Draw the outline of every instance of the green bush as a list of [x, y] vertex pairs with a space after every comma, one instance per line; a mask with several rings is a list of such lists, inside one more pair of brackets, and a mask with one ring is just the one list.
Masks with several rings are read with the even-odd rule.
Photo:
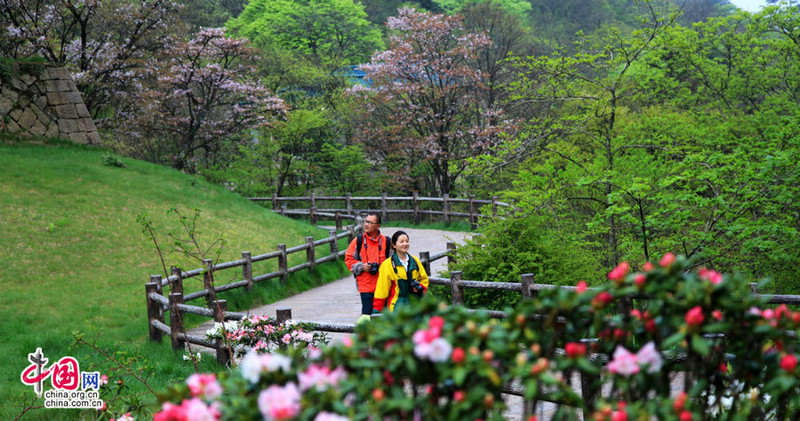
[[[558, 285], [574, 285], [579, 279], [598, 279], [602, 274], [602, 269], [596, 266], [596, 259], [589, 259], [590, 252], [575, 240], [563, 237], [545, 227], [541, 219], [534, 215], [529, 215], [524, 217], [499, 220], [485, 227], [480, 236], [475, 236], [455, 252], [455, 269], [463, 272], [462, 279], [492, 282], [520, 282], [520, 275], [528, 273], [534, 274], [535, 283]], [[495, 290], [467, 290], [464, 295], [465, 305], [470, 308], [481, 308], [502, 309], [516, 304], [520, 298], [520, 293]], [[435, 289], [435, 294], [444, 300], [449, 301], [449, 289]]]
[[[222, 419], [354, 419], [502, 419], [504, 406], [500, 391], [513, 380], [518, 380], [526, 398], [536, 405], [543, 401], [560, 402], [553, 419], [576, 419], [580, 410], [586, 419], [609, 420], [648, 419], [684, 420], [689, 419], [795, 419], [800, 413], [800, 378], [797, 366], [799, 312], [790, 311], [785, 305], [764, 309], [768, 299], [751, 295], [749, 284], [740, 276], [727, 276], [705, 269], [689, 272], [692, 262], [667, 254], [657, 266], [632, 274], [626, 262], [607, 274], [612, 283], [590, 290], [583, 281], [574, 289], [560, 288], [541, 292], [533, 299], [521, 303], [503, 320], [489, 319], [486, 312], [470, 312], [462, 307], [450, 308], [427, 299], [359, 326], [354, 337], [348, 337], [343, 344], [315, 350], [292, 348], [285, 354], [248, 354], [238, 367], [219, 376], [194, 377], [172, 389], [155, 419], [166, 419], [188, 409], [220, 415]], [[566, 383], [573, 372], [584, 376], [587, 395], [583, 398]], [[630, 297], [647, 297], [647, 301], [634, 299], [630, 312], [612, 311], [615, 301], [627, 302]], [[590, 396], [587, 391], [602, 389], [603, 393]]]

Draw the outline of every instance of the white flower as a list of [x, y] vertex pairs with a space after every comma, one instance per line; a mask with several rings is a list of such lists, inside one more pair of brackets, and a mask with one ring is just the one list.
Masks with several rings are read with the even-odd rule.
[[262, 372], [274, 372], [280, 370], [288, 372], [291, 366], [291, 361], [288, 357], [278, 354], [260, 354], [251, 349], [244, 357], [240, 365], [243, 377], [252, 383], [257, 383]]
[[428, 355], [429, 359], [434, 362], [444, 362], [448, 360], [451, 354], [452, 350], [452, 346], [445, 339], [440, 337], [433, 340], [429, 345], [430, 347]]
[[650, 341], [642, 348], [637, 352], [636, 357], [638, 364], [647, 366], [646, 372], [650, 373], [654, 373], [659, 371], [663, 365], [663, 359], [655, 346], [654, 342]]

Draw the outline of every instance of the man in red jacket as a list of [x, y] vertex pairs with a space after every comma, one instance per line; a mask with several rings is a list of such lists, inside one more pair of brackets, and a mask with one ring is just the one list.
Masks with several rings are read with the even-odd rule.
[[362, 313], [357, 323], [370, 319], [373, 309], [373, 299], [378, 276], [378, 269], [380, 265], [391, 253], [391, 240], [387, 237], [380, 234], [381, 219], [380, 215], [372, 213], [367, 215], [363, 227], [363, 233], [351, 241], [345, 253], [345, 263], [354, 275], [360, 295], [362, 306]]

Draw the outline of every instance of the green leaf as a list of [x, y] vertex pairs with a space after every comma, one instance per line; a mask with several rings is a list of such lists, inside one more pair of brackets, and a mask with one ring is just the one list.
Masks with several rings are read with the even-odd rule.
[[708, 341], [701, 336], [697, 334], [692, 336], [691, 342], [691, 346], [694, 351], [703, 356], [708, 356], [710, 353], [710, 345]]

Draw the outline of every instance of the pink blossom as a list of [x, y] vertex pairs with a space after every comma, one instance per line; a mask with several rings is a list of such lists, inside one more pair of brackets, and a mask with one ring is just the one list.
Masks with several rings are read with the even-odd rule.
[[669, 252], [667, 252], [662, 258], [660, 262], [660, 266], [664, 267], [668, 267], [672, 265], [675, 261], [676, 259], [675, 255]]
[[135, 419], [131, 414], [129, 411], [118, 418], [117, 421], [135, 421]]
[[663, 360], [653, 341], [650, 341], [636, 353], [636, 358], [638, 365], [647, 366], [646, 372], [650, 373], [659, 372], [663, 365]]
[[576, 287], [576, 292], [580, 294], [584, 293], [587, 290], [588, 286], [586, 282], [587, 281], [580, 280], [582, 281], [579, 281]]
[[339, 366], [335, 370], [331, 370], [327, 365], [311, 364], [305, 372], [298, 373], [298, 379], [300, 390], [305, 391], [313, 387], [318, 391], [323, 391], [327, 389], [329, 385], [335, 387], [341, 381], [346, 379], [347, 375], [343, 367]]
[[268, 420], [286, 420], [296, 417], [300, 412], [301, 408], [300, 403], [301, 395], [294, 383], [290, 382], [283, 387], [276, 385], [272, 385], [268, 388], [260, 392], [257, 400], [259, 409], [263, 416]]
[[446, 339], [442, 338], [437, 338], [430, 343], [430, 348], [428, 356], [432, 362], [444, 362], [448, 360], [450, 356], [452, 351], [452, 347]]
[[611, 271], [608, 274], [608, 279], [617, 282], [624, 280], [625, 276], [628, 272], [630, 268], [628, 262], [622, 262]]
[[784, 370], [792, 374], [795, 370], [798, 362], [798, 358], [795, 355], [789, 354], [783, 357], [780, 362], [780, 367]]
[[639, 288], [643, 287], [645, 283], [646, 279], [645, 275], [641, 274], [637, 274], [635, 277], [634, 282], [635, 285]]
[[212, 421], [220, 419], [221, 414], [215, 405], [209, 406], [201, 400], [196, 398], [192, 399], [183, 401], [182, 406], [185, 410], [187, 420], [192, 421]]
[[106, 375], [101, 375], [100, 378], [99, 383], [100, 385], [104, 385], [108, 384], [108, 376]]
[[701, 279], [708, 280], [711, 284], [716, 285], [721, 283], [723, 279], [723, 275], [715, 271], [706, 269], [707, 268], [701, 268], [698, 273]]
[[627, 421], [628, 417], [627, 413], [623, 410], [617, 410], [619, 411], [614, 411], [611, 418], [611, 421]]
[[607, 366], [610, 373], [626, 376], [630, 376], [639, 372], [640, 368], [637, 362], [637, 357], [626, 349], [620, 345], [618, 345], [615, 350], [612, 361]]
[[353, 346], [353, 340], [351, 336], [345, 336], [342, 340], [342, 342], [345, 347], [349, 348]]
[[162, 410], [154, 414], [153, 421], [188, 421], [188, 417], [186, 413], [186, 409], [181, 405], [177, 405], [173, 403], [169, 402], [164, 402], [162, 405]]
[[222, 388], [217, 379], [215, 374], [198, 374], [194, 373], [186, 381], [187, 384], [193, 397], [201, 397], [206, 400], [214, 400], [222, 394]]
[[703, 310], [700, 306], [696, 306], [691, 309], [686, 313], [685, 318], [686, 323], [691, 327], [698, 326], [702, 324], [704, 320]]

